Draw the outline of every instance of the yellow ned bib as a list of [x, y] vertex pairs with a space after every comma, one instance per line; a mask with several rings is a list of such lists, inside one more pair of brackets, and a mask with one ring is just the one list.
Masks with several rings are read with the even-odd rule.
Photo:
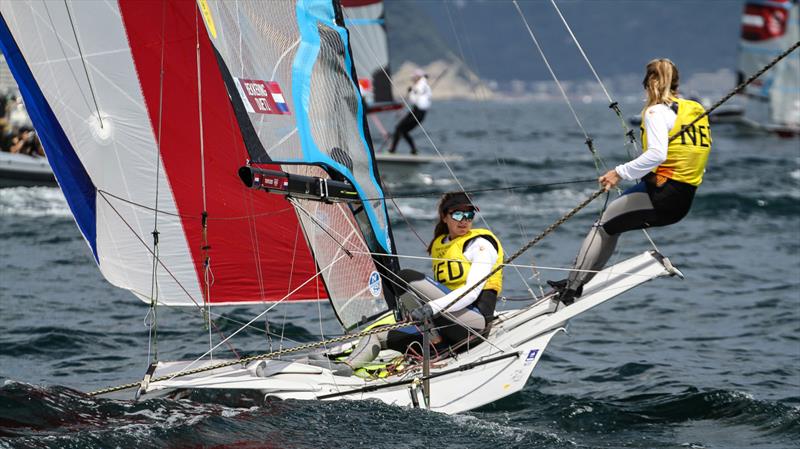
[[[655, 174], [677, 181], [696, 186], [701, 184], [712, 142], [708, 119], [707, 115], [690, 127], [679, 137], [669, 143], [667, 151], [667, 159], [654, 170]], [[675, 123], [669, 133], [669, 137], [674, 136], [686, 125], [705, 112], [704, 107], [695, 101], [683, 99], [675, 99], [678, 108]], [[643, 151], [647, 151], [647, 137], [644, 127], [644, 113], [643, 111], [641, 130]]]
[[[431, 249], [433, 275], [435, 280], [454, 290], [465, 285], [470, 268], [472, 263], [464, 257], [464, 247], [466, 243], [478, 236], [485, 237], [496, 245], [498, 256], [492, 270], [501, 264], [504, 256], [502, 247], [499, 240], [491, 231], [484, 229], [472, 229], [467, 234], [445, 242], [447, 235], [440, 236], [435, 239]], [[482, 290], [494, 290], [499, 294], [502, 288], [502, 270], [498, 270], [486, 282]]]

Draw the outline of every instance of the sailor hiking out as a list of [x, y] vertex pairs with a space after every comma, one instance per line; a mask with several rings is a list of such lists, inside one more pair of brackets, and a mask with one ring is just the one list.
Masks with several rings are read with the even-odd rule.
[[424, 71], [417, 69], [412, 78], [413, 82], [408, 91], [408, 103], [411, 109], [401, 120], [395, 128], [389, 152], [394, 154], [400, 137], [404, 138], [409, 145], [411, 150], [411, 154], [417, 154], [418, 150], [410, 134], [413, 129], [423, 122], [427, 113], [431, 106], [431, 100], [432, 92], [427, 80], [427, 75]]
[[[502, 289], [502, 270], [499, 270], [480, 285], [476, 285], [503, 262], [503, 249], [498, 238], [489, 230], [472, 228], [473, 220], [478, 209], [463, 192], [443, 194], [438, 207], [439, 220], [434, 231], [434, 236], [428, 247], [432, 260], [433, 278], [414, 270], [406, 269], [400, 271], [402, 290], [400, 297], [401, 307], [410, 311], [410, 318], [415, 321], [432, 320], [434, 326], [431, 343], [452, 346], [467, 339], [474, 332], [480, 333], [486, 330], [493, 317], [498, 295]], [[372, 335], [362, 340], [344, 363], [356, 369], [372, 361], [382, 349], [391, 349], [404, 353], [413, 345], [422, 343], [422, 335], [420, 329], [414, 325]], [[463, 294], [461, 298], [451, 306], [446, 307]]]
[[613, 188], [622, 180], [640, 180], [637, 184], [623, 192], [621, 196], [611, 203], [586, 237], [579, 251], [568, 279], [549, 283], [557, 291], [559, 300], [567, 306], [582, 295], [583, 286], [606, 264], [613, 252], [620, 234], [631, 230], [670, 225], [679, 221], [689, 213], [697, 187], [701, 184], [712, 142], [707, 116], [700, 119], [678, 137], [670, 140], [684, 127], [706, 112], [698, 102], [678, 98], [679, 72], [673, 62], [667, 59], [656, 59], [647, 63], [643, 86], [647, 94], [647, 102], [642, 114], [642, 155], [627, 163], [619, 165], [599, 178], [600, 184], [607, 190]]

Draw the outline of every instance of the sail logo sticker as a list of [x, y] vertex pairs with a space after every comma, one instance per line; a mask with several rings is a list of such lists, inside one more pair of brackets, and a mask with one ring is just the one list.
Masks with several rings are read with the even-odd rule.
[[379, 297], [381, 293], [382, 288], [381, 283], [381, 279], [379, 274], [377, 271], [373, 271], [370, 275], [368, 284], [370, 293], [375, 297]]
[[236, 86], [246, 110], [250, 113], [268, 114], [289, 115], [291, 114], [281, 89], [278, 83], [273, 81], [253, 80], [240, 78], [236, 78]]

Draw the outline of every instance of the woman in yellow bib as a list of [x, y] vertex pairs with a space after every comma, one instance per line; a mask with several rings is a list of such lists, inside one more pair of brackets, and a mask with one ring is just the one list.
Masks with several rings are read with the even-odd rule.
[[[411, 317], [417, 321], [432, 316], [436, 328], [446, 343], [454, 344], [469, 337], [471, 333], [466, 327], [482, 332], [493, 317], [498, 295], [502, 288], [502, 270], [496, 272], [486, 281], [478, 283], [503, 262], [503, 250], [499, 240], [491, 231], [472, 227], [477, 208], [464, 192], [445, 193], [439, 202], [438, 211], [439, 220], [434, 230], [434, 236], [427, 249], [432, 258], [432, 277], [412, 270], [403, 270], [399, 273], [407, 292], [401, 295], [401, 301], [408, 305], [409, 291], [414, 294], [412, 298], [425, 303], [411, 311]], [[402, 347], [402, 343], [395, 345], [393, 340], [403, 337], [389, 334], [389, 347]]]
[[622, 179], [640, 181], [611, 203], [587, 236], [576, 258], [573, 270], [567, 280], [549, 283], [558, 293], [559, 300], [568, 306], [581, 296], [583, 287], [608, 261], [615, 248], [619, 234], [630, 230], [669, 225], [680, 221], [689, 211], [697, 188], [701, 183], [711, 146], [711, 134], [707, 117], [702, 118], [674, 140], [669, 139], [706, 111], [697, 102], [678, 98], [679, 73], [673, 62], [668, 59], [656, 59], [647, 63], [643, 86], [647, 94], [647, 103], [642, 113], [642, 139], [643, 153], [638, 157], [609, 171], [599, 178], [600, 184], [607, 190], [617, 185]]
[[[432, 343], [453, 345], [468, 338], [472, 333], [468, 328], [477, 333], [484, 331], [493, 317], [498, 295], [502, 288], [502, 270], [497, 271], [487, 281], [479, 282], [503, 262], [503, 250], [499, 240], [491, 231], [484, 229], [473, 229], [472, 224], [478, 210], [464, 192], [444, 193], [438, 207], [439, 220], [434, 231], [434, 237], [427, 248], [432, 257], [432, 277], [410, 269], [401, 270], [399, 275], [400, 302], [414, 321], [432, 319], [434, 326]], [[358, 368], [371, 362], [381, 350], [387, 348], [405, 352], [410, 345], [422, 341], [421, 329], [415, 325], [368, 336], [362, 339], [345, 362], [352, 368]]]

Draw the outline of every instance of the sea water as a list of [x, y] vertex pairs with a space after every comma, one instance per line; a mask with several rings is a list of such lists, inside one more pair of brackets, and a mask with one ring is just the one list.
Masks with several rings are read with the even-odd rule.
[[[46, 188], [0, 189], [0, 393], [0, 447], [108, 447], [441, 448], [787, 448], [800, 446], [800, 141], [748, 134], [716, 126], [708, 169], [689, 216], [676, 225], [648, 231], [658, 249], [686, 274], [686, 280], [661, 277], [571, 321], [567, 333], [555, 337], [523, 392], [457, 417], [372, 402], [263, 401], [259, 394], [198, 394], [186, 400], [153, 399], [134, 403], [131, 391], [109, 398], [93, 398], [81, 393], [141, 379], [155, 345], [148, 341], [147, 305], [103, 280], [59, 190]], [[462, 161], [424, 167], [414, 176], [388, 186], [399, 197], [390, 212], [399, 253], [422, 257], [435, 221], [436, 191], [471, 189], [481, 212], [475, 226], [490, 226], [512, 253], [596, 190], [596, 173], [629, 159], [622, 123], [605, 104], [578, 105], [577, 112], [601, 159], [597, 164], [584, 142], [586, 137], [562, 103], [437, 102], [424, 123], [433, 141], [414, 134], [423, 152], [461, 155]], [[505, 269], [502, 310], [521, 306], [532, 291], [539, 294], [546, 279], [563, 279], [582, 239], [603, 208], [603, 196], [515, 261], [522, 267]], [[278, 306], [234, 343], [242, 353], [260, 353], [342, 332], [325, 303]], [[201, 315], [190, 310], [160, 308], [157, 350], [161, 360], [192, 359], [207, 350], [209, 336]], [[219, 331], [229, 334], [264, 308], [240, 307], [220, 310]], [[611, 262], [654, 248], [640, 230], [624, 234]], [[403, 266], [429, 271], [425, 259], [403, 259]], [[640, 105], [626, 105], [625, 113], [635, 114]], [[389, 128], [396, 118], [390, 114], [382, 118]]]

